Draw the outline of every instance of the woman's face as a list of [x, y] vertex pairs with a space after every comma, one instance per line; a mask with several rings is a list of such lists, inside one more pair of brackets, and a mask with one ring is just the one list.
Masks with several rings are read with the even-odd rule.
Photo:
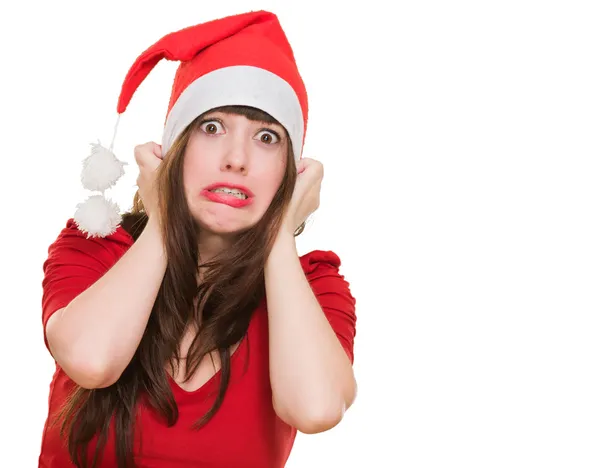
[[281, 125], [252, 121], [241, 115], [229, 114], [217, 111], [206, 115], [199, 127], [190, 137], [184, 155], [183, 181], [188, 206], [196, 222], [204, 229], [216, 234], [231, 234], [245, 230], [256, 224], [265, 213], [282, 181], [286, 165], [288, 145], [284, 128]]

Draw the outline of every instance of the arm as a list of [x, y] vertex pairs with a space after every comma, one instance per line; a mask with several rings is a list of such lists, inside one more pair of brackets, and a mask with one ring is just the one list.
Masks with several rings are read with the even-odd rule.
[[141, 339], [166, 269], [166, 259], [159, 227], [151, 219], [138, 239], [128, 250], [105, 274], [63, 308], [54, 313], [47, 321], [46, 334], [50, 350], [56, 361], [75, 382], [85, 388], [106, 387], [115, 382], [133, 357]]
[[270, 375], [274, 408], [281, 419], [305, 433], [313, 433], [325, 431], [338, 424], [354, 400], [356, 393], [356, 385], [351, 362], [318, 302], [308, 281], [299, 260], [293, 235], [281, 232], [274, 245], [265, 267], [265, 276], [269, 323]]

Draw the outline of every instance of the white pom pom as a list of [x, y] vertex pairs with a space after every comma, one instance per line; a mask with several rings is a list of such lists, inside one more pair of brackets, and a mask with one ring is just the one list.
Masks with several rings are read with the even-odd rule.
[[87, 237], [104, 237], [115, 232], [121, 220], [121, 216], [119, 212], [118, 204], [106, 199], [103, 195], [95, 195], [89, 197], [86, 201], [77, 205], [77, 209], [74, 216], [75, 221], [81, 231], [88, 234]]
[[118, 160], [114, 154], [108, 149], [104, 147], [99, 143], [92, 143], [92, 148], [91, 153], [83, 162], [83, 168], [81, 174], [81, 181], [85, 189], [93, 191], [103, 191], [115, 185], [116, 181], [125, 173], [123, 168], [127, 163]]

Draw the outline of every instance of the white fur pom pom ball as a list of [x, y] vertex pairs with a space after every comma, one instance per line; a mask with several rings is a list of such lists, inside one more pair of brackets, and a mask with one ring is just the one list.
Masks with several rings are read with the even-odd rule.
[[127, 163], [118, 160], [112, 151], [104, 147], [99, 143], [92, 143], [92, 148], [91, 153], [83, 162], [83, 166], [81, 174], [81, 181], [85, 189], [93, 191], [103, 191], [113, 186], [124, 173], [124, 167]]
[[121, 220], [121, 216], [119, 212], [118, 204], [106, 199], [103, 195], [94, 195], [89, 197], [86, 201], [77, 205], [77, 209], [74, 215], [74, 219], [80, 230], [89, 235], [86, 237], [104, 237], [115, 232]]

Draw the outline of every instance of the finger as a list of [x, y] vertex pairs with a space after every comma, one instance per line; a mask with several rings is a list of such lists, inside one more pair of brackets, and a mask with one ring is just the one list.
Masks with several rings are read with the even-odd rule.
[[323, 165], [318, 161], [313, 159], [309, 159], [304, 163], [303, 167], [299, 170], [298, 174], [303, 173], [310, 174], [310, 177], [321, 178], [323, 177]]
[[162, 160], [164, 156], [162, 152], [162, 147], [160, 144], [154, 143], [153, 142], [152, 150], [153, 148], [153, 153], [160, 159]]
[[306, 158], [303, 158], [298, 161], [296, 167], [298, 175], [299, 174], [303, 172], [305, 170], [306, 166]]
[[136, 146], [134, 151], [136, 163], [141, 167], [148, 167], [155, 168], [159, 165], [162, 160], [162, 147], [154, 142], [149, 142], [142, 145]]

